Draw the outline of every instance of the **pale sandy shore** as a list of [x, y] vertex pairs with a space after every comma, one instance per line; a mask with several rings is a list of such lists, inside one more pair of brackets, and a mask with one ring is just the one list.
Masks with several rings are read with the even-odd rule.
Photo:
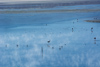
[[100, 11], [100, 9], [75, 9], [67, 10], [69, 9], [61, 10], [43, 10], [39, 9], [41, 10], [4, 10], [2, 11], [1, 9], [0, 14], [4, 14], [7, 13], [5, 14], [10, 13], [51, 13], [64, 12], [93, 12]]

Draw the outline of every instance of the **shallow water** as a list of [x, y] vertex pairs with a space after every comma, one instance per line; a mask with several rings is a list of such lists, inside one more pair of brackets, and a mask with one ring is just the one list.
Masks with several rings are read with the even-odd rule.
[[[0, 66], [3, 67], [99, 67], [100, 65], [100, 33], [100, 23], [95, 23], [85, 22], [85, 20], [92, 20], [95, 18], [100, 19], [100, 11], [96, 12], [78, 12], [58, 13], [31, 13], [13, 14], [0, 14], [0, 56]], [[93, 32], [91, 32], [91, 28], [93, 27]], [[95, 42], [94, 37], [96, 37], [96, 41]], [[50, 40], [50, 43], [47, 42]], [[86, 8], [89, 6], [85, 6]], [[98, 5], [93, 5], [96, 6]], [[76, 8], [78, 7], [77, 5]]]

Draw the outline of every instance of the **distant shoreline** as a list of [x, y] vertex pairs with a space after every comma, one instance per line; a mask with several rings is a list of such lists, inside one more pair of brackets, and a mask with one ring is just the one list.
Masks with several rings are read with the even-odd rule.
[[[75, 9], [67, 10], [69, 9], [57, 10], [43, 10], [39, 9], [41, 10], [6, 10], [0, 11], [0, 14], [7, 14], [11, 13], [9, 14], [22, 13], [55, 13], [68, 12], [79, 12], [77, 13], [82, 12], [94, 12], [99, 11], [100, 13], [100, 9]], [[89, 23], [89, 20], [85, 20], [88, 21]]]
[[4, 3], [0, 3], [0, 9], [20, 9], [33, 8], [51, 8], [59, 6], [70, 6], [79, 5], [83, 5], [96, 4], [100, 4], [100, 1], [77, 1], [73, 2], [66, 2], [68, 3], [64, 2], [66, 3], [60, 2], [62, 3], [58, 2], [56, 2], [52, 3], [54, 2], [46, 3], [48, 2], [44, 3], [39, 2], [41, 3], [21, 3], [17, 4], [19, 3], [14, 4]]

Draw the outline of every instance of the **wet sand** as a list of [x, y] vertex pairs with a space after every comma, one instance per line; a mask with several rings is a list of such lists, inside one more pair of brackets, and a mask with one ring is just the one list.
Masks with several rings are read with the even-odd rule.
[[87, 22], [99, 23], [100, 23], [100, 20], [84, 20]]

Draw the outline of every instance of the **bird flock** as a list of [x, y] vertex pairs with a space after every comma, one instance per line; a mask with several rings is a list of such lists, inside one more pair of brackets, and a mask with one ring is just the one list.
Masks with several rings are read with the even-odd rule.
[[[47, 47], [49, 47], [53, 49], [55, 49], [55, 47], [51, 46], [50, 45], [51, 40], [48, 40], [47, 43]], [[62, 47], [67, 44], [65, 44], [61, 46], [59, 46], [59, 50], [63, 49], [64, 48]], [[43, 56], [43, 47], [41, 47], [41, 48], [42, 58]], [[96, 37], [94, 37], [94, 44], [96, 44]], [[93, 27], [91, 27], [91, 33], [93, 33]], [[74, 28], [72, 28], [72, 32], [74, 32]], [[16, 47], [18, 48], [19, 46], [17, 43]], [[80, 19], [75, 20], [78, 22], [79, 20]], [[5, 47], [8, 47], [8, 45], [5, 45]], [[29, 45], [26, 45], [26, 47], [29, 47]], [[72, 23], [75, 24], [75, 22]], [[96, 19], [98, 18], [93, 18]], [[48, 25], [47, 23], [46, 26]], [[61, 32], [60, 31], [60, 33], [61, 33]], [[45, 35], [46, 35], [46, 34], [45, 33]], [[85, 43], [85, 45], [86, 45], [86, 44]]]

